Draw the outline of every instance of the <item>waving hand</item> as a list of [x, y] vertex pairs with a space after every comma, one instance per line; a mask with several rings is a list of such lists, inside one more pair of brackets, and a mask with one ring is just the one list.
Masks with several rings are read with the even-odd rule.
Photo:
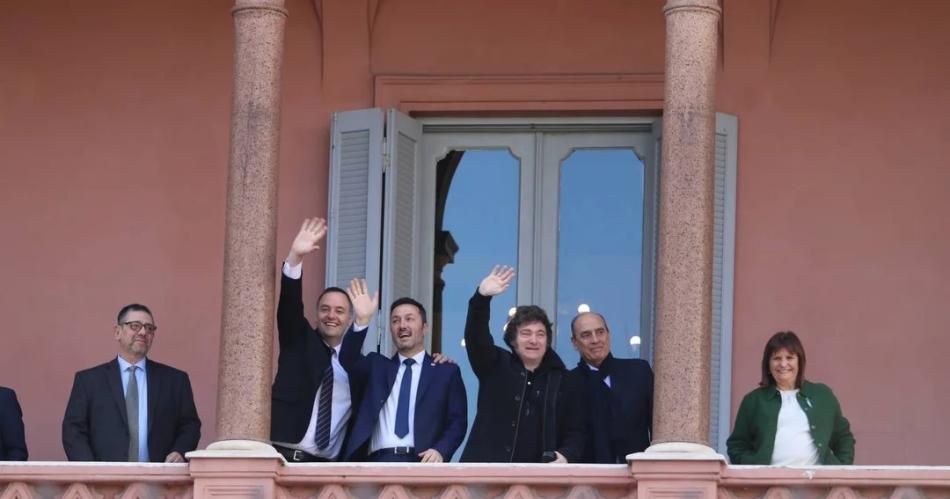
[[509, 266], [496, 265], [489, 274], [481, 282], [478, 288], [479, 295], [488, 296], [494, 296], [503, 293], [508, 287], [512, 281], [515, 275], [514, 269]]

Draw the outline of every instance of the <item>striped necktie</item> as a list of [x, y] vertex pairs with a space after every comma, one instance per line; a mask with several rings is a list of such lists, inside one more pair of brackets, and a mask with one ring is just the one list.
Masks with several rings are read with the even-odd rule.
[[332, 412], [333, 386], [334, 377], [332, 359], [336, 351], [331, 351], [331, 360], [324, 372], [319, 391], [318, 415], [317, 419], [315, 441], [318, 449], [322, 450], [328, 447], [330, 438], [330, 427]]

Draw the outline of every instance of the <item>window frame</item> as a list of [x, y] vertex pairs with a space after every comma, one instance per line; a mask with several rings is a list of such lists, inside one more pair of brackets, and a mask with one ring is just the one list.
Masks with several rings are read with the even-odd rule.
[[[633, 117], [548, 117], [526, 118], [466, 117], [430, 117], [415, 119], [401, 116], [421, 126], [421, 140], [424, 144], [428, 135], [440, 133], [530, 132], [563, 131], [616, 132], [650, 124], [654, 139], [654, 166], [644, 169], [644, 263], [643, 267], [642, 299], [650, 302], [641, 304], [641, 323], [648, 316], [649, 327], [641, 327], [641, 336], [650, 338], [648, 345], [641, 345], [642, 356], [652, 362], [655, 308], [655, 266], [657, 218], [656, 199], [658, 192], [662, 126], [659, 118]], [[714, 284], [719, 286], [719, 299], [712, 306], [719, 309], [718, 336], [713, 338], [713, 355], [718, 355], [718, 371], [710, 371], [710, 398], [718, 402], [711, 404], [710, 443], [722, 452], [731, 422], [731, 364], [735, 239], [737, 159], [737, 118], [717, 112], [716, 137], [725, 137], [724, 158], [723, 182], [717, 184], [717, 199], [722, 198], [723, 210], [719, 231], [722, 243], [716, 250], [722, 265], [715, 270]], [[373, 231], [386, 232], [385, 209], [373, 210], [384, 201], [373, 197], [381, 195], [383, 180], [373, 178], [373, 174], [387, 175], [389, 153], [378, 154], [374, 151], [391, 151], [395, 144], [384, 137], [391, 132], [384, 129], [382, 144], [370, 143], [370, 161], [380, 161], [383, 165], [370, 164], [367, 200], [367, 243], [382, 245], [379, 249], [367, 247], [366, 271], [368, 281], [377, 288], [386, 281], [385, 272], [373, 255], [382, 255], [382, 262], [387, 262], [385, 237]], [[425, 210], [434, 213], [435, 189], [426, 184], [416, 184], [413, 203], [417, 219], [414, 232], [419, 250], [413, 252], [414, 268], [412, 292], [426, 307], [431, 307], [433, 270], [434, 220]], [[336, 262], [339, 257], [336, 238], [341, 209], [339, 181], [333, 180], [341, 171], [337, 132], [331, 131], [331, 161], [328, 188], [329, 217], [331, 222], [326, 265], [328, 286], [340, 283]], [[365, 116], [379, 116], [382, 122], [394, 123], [394, 110], [377, 109], [333, 113], [334, 127], [347, 120], [346, 114], [361, 113]], [[385, 352], [392, 352], [390, 341], [381, 341], [387, 321], [377, 321], [377, 338], [368, 337], [364, 349], [369, 351], [371, 342]], [[434, 183], [434, 176], [423, 173], [415, 182]], [[417, 153], [414, 164], [419, 174], [423, 155]], [[381, 296], [381, 311], [389, 310], [382, 302], [393, 297]]]

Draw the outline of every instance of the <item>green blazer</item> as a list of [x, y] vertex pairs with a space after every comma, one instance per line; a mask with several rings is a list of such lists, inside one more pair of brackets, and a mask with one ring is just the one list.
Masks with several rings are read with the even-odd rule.
[[[781, 406], [781, 395], [774, 386], [753, 390], [744, 397], [739, 407], [734, 429], [727, 442], [728, 455], [733, 464], [771, 464], [778, 416]], [[853, 464], [855, 439], [851, 432], [848, 420], [843, 416], [838, 402], [831, 389], [823, 384], [803, 381], [797, 399], [809, 422], [811, 435], [819, 453], [819, 464]]]

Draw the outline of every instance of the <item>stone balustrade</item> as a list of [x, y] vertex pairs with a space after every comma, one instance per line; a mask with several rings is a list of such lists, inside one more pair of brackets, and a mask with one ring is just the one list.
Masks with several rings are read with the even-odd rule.
[[546, 465], [452, 464], [424, 465], [336, 463], [330, 464], [285, 464], [281, 459], [237, 456], [226, 458], [199, 458], [188, 464], [150, 464], [37, 462], [0, 464], [0, 499], [37, 499], [41, 498], [84, 499], [221, 498], [336, 499], [379, 498], [396, 499], [464, 499], [489, 498], [512, 499], [646, 498], [775, 499], [816, 498], [844, 499], [875, 498], [903, 499], [950, 498], [950, 467], [845, 467], [781, 468], [746, 466], [729, 466], [718, 460], [633, 461], [631, 465]]

